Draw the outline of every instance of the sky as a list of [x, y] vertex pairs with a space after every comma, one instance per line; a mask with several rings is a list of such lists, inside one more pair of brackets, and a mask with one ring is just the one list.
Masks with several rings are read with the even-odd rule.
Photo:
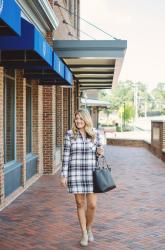
[[[146, 84], [149, 90], [153, 89], [159, 82], [165, 82], [165, 0], [81, 0], [80, 11], [81, 17], [89, 21], [105, 31], [111, 34], [118, 39], [127, 40], [127, 49], [119, 79], [123, 81], [130, 80], [136, 82], [140, 81]], [[98, 40], [111, 39], [111, 38], [81, 20], [80, 25], [80, 30], [84, 31]], [[81, 39], [92, 40], [90, 38], [81, 33]]]

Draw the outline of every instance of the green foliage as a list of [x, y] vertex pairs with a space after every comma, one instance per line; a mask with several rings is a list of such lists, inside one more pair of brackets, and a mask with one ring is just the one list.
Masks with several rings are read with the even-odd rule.
[[153, 110], [157, 111], [159, 110], [163, 115], [165, 112], [165, 83], [158, 83], [156, 88], [155, 89], [154, 88], [152, 92], [153, 102], [152, 100], [153, 105], [152, 106]]
[[120, 118], [121, 116], [124, 122], [124, 124], [130, 122], [134, 116], [135, 114], [135, 110], [133, 104], [130, 102], [126, 102], [128, 103], [124, 103], [124, 105], [120, 107], [119, 112]]
[[133, 105], [131, 103], [127, 103], [125, 106], [123, 116], [124, 121], [128, 122], [131, 121], [135, 114], [135, 110]]
[[[129, 80], [124, 82], [120, 81], [111, 91], [101, 91], [100, 96], [100, 100], [104, 100], [109, 102], [110, 103], [110, 107], [109, 109], [105, 109], [105, 113], [107, 114], [107, 120], [109, 115], [110, 114], [114, 112], [114, 111], [119, 113], [121, 116], [121, 111], [125, 105], [125, 111], [123, 111], [123, 117], [125, 122], [128, 122], [134, 117], [135, 113], [135, 103], [136, 105], [137, 111], [138, 116], [144, 116], [148, 114], [148, 113], [152, 114], [160, 112], [161, 114], [165, 114], [165, 83], [158, 83], [157, 87], [150, 93], [148, 91], [146, 85], [140, 82], [136, 82], [136, 83]], [[137, 105], [136, 103], [135, 100], [137, 100]]]

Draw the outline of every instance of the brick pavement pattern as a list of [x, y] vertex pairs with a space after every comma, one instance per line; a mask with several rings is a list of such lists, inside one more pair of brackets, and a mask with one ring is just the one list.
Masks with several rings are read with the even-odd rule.
[[[105, 194], [99, 194], [98, 197], [97, 211], [93, 230], [96, 240], [85, 248], [91, 250], [125, 250], [129, 249], [136, 250], [165, 250], [165, 164], [145, 149], [128, 147], [106, 146], [106, 157], [111, 162], [112, 170], [112, 174], [117, 185], [116, 189]], [[0, 250], [71, 250], [84, 249], [78, 245], [81, 234], [78, 222], [74, 198], [73, 194], [68, 194], [59, 184], [59, 180], [58, 175], [43, 176], [0, 213]]]

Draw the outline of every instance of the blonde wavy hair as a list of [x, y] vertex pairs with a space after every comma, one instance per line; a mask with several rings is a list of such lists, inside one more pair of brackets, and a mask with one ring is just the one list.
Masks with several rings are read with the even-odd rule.
[[78, 130], [75, 123], [76, 115], [79, 114], [82, 118], [85, 123], [85, 128], [84, 128], [87, 135], [87, 137], [91, 138], [93, 142], [95, 140], [96, 136], [96, 134], [94, 130], [93, 129], [93, 123], [89, 112], [87, 111], [89, 110], [84, 109], [80, 109], [76, 111], [74, 117], [72, 129], [73, 133], [74, 140], [75, 139], [77, 138], [77, 134]]

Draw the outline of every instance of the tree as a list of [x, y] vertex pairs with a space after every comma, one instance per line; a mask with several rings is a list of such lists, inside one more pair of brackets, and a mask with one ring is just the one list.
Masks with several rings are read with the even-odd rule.
[[103, 100], [109, 101], [110, 105], [110, 109], [112, 113], [115, 109], [115, 111], [118, 111], [123, 104], [124, 103], [128, 102], [135, 106], [134, 110], [134, 114], [136, 109], [136, 113], [138, 116], [142, 116], [146, 115], [147, 110], [147, 106], [152, 108], [154, 105], [153, 96], [149, 93], [145, 84], [141, 82], [133, 82], [129, 80], [127, 81], [120, 81], [118, 85], [110, 92], [106, 92], [102, 91], [99, 97]]
[[133, 87], [132, 89], [133, 82], [129, 81], [123, 82], [120, 81], [118, 85], [112, 90], [108, 93], [104, 91], [101, 92], [99, 97], [100, 97], [101, 100], [109, 101], [110, 105], [110, 108], [111, 112], [115, 110], [120, 110], [118, 109], [123, 105], [124, 101], [133, 101]]
[[[129, 123], [134, 116], [135, 121], [138, 116], [156, 115], [165, 114], [165, 83], [158, 83], [157, 87], [150, 93], [147, 89], [146, 85], [144, 83], [140, 82], [134, 82], [127, 80], [129, 81], [120, 81], [112, 90], [108, 92], [103, 90], [100, 94], [100, 99], [108, 101], [110, 104], [110, 109], [106, 112], [110, 113], [109, 112], [113, 113], [114, 111], [119, 114], [123, 116], [122, 118], [124, 122], [125, 123]], [[122, 112], [120, 111], [123, 110]]]
[[124, 105], [120, 107], [119, 112], [120, 117], [122, 117], [122, 119], [124, 122], [124, 126], [131, 121], [134, 117], [135, 113], [135, 109], [132, 103], [130, 102], [126, 102], [128, 103], [124, 103]]
[[156, 88], [154, 90], [153, 88], [152, 95], [154, 97], [154, 101], [155, 103], [154, 108], [160, 111], [161, 113], [165, 114], [165, 83], [158, 83]]

